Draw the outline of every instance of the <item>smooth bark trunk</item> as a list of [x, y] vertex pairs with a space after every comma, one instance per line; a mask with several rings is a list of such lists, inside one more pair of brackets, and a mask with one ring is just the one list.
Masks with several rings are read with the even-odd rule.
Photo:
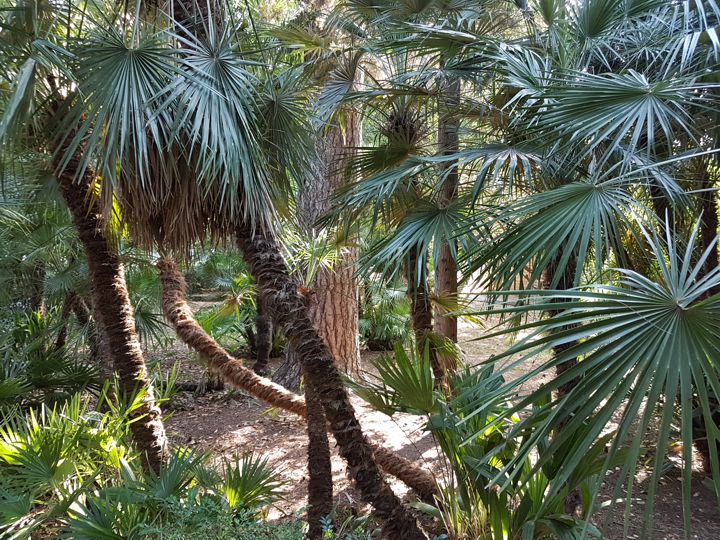
[[81, 155], [73, 156], [58, 178], [61, 193], [70, 210], [87, 258], [95, 309], [99, 325], [103, 327], [114, 369], [118, 375], [121, 389], [128, 396], [139, 391], [143, 392], [138, 407], [132, 413], [131, 431], [145, 469], [158, 472], [167, 457], [168, 446], [160, 410], [155, 403], [143, 355], [136, 331], [132, 307], [126, 286], [123, 265], [115, 248], [108, 240], [104, 233], [105, 221], [98, 202], [91, 198], [93, 185], [95, 181], [94, 172], [88, 168], [79, 178], [75, 179], [79, 166]]

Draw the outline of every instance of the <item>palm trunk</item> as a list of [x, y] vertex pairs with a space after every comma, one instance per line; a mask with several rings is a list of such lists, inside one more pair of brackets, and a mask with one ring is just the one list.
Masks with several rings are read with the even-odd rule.
[[[556, 287], [559, 290], [563, 291], [568, 290], [574, 287], [577, 260], [575, 256], [571, 256]], [[552, 284], [556, 269], [561, 257], [561, 253], [559, 251], [555, 258], [545, 271], [543, 277], [543, 288], [547, 290], [552, 288]], [[579, 382], [579, 378], [575, 378], [559, 386], [556, 393], [558, 398], [566, 396]], [[577, 358], [571, 358], [555, 366], [556, 377], [560, 376], [565, 372], [577, 364]], [[576, 345], [574, 342], [558, 345], [553, 347], [553, 353], [556, 358], [569, 349]], [[545, 313], [550, 317], [557, 315], [561, 310], [551, 309]]]
[[39, 262], [34, 265], [31, 274], [31, 282], [30, 307], [31, 311], [39, 313], [40, 318], [45, 318], [47, 311], [45, 299], [45, 291], [46, 267], [44, 262]]
[[[308, 414], [304, 399], [297, 395], [246, 368], [241, 361], [231, 356], [210, 336], [196, 322], [186, 300], [186, 286], [185, 281], [176, 264], [168, 258], [159, 261], [163, 313], [182, 341], [220, 371], [227, 382], [276, 407], [305, 418]], [[378, 464], [383, 470], [399, 479], [417, 492], [424, 501], [432, 502], [437, 489], [434, 477], [411, 462], [378, 445], [371, 445]], [[291, 282], [290, 278], [286, 276], [281, 282]]]
[[267, 311], [263, 294], [260, 291], [257, 296], [257, 307], [255, 345], [256, 360], [253, 369], [257, 373], [261, 375], [267, 374], [268, 370], [268, 365], [272, 347], [273, 339], [273, 331], [272, 320]]
[[429, 297], [429, 292], [425, 275], [427, 267], [427, 256], [421, 257], [417, 246], [413, 246], [409, 253], [407, 265], [408, 283], [408, 296], [411, 302], [411, 314], [413, 330], [418, 351], [422, 355], [427, 350], [430, 362], [437, 385], [442, 385], [445, 378], [445, 372], [436, 349], [432, 342], [433, 322], [432, 308]]
[[138, 406], [131, 415], [132, 421], [131, 426], [132, 434], [146, 470], [159, 471], [167, 455], [167, 441], [160, 410], [155, 403], [142, 352], [136, 332], [133, 311], [125, 283], [124, 268], [116, 250], [109, 242], [104, 233], [105, 222], [98, 202], [89, 198], [95, 180], [93, 171], [87, 169], [76, 181], [75, 177], [79, 167], [80, 155], [74, 155], [58, 178], [61, 193], [70, 210], [80, 239], [85, 250], [98, 322], [104, 330], [114, 368], [119, 377], [121, 390], [128, 395], [141, 391], [142, 395]]
[[308, 471], [309, 475], [308, 488], [308, 521], [309, 529], [307, 535], [308, 540], [320, 540], [323, 536], [323, 530], [322, 519], [331, 514], [333, 502], [333, 489], [331, 459], [325, 417], [319, 396], [313, 384], [305, 384], [305, 395], [307, 410], [308, 454]]
[[[438, 149], [440, 155], [450, 155], [459, 151], [459, 123], [453, 111], [459, 106], [461, 88], [459, 79], [454, 77], [444, 83], [440, 92], [438, 130]], [[435, 287], [438, 297], [443, 299], [443, 303], [450, 310], [456, 309], [458, 290], [457, 265], [450, 244], [455, 239], [443, 239], [440, 248], [439, 259], [436, 263], [435, 276]], [[440, 194], [440, 203], [445, 206], [453, 202], [457, 196], [459, 177], [456, 161], [444, 165], [444, 173], [445, 177]], [[438, 310], [435, 314], [435, 328], [437, 332], [456, 344], [458, 336], [457, 318], [447, 316]]]
[[312, 384], [317, 391], [331, 429], [338, 444], [340, 453], [347, 463], [350, 471], [365, 501], [373, 505], [376, 515], [384, 521], [384, 532], [387, 537], [409, 539], [426, 538], [414, 519], [390, 488], [383, 478], [375, 461], [371, 447], [363, 433], [337, 368], [327, 346], [315, 328], [299, 292], [297, 283], [290, 277], [277, 244], [258, 230], [247, 225], [237, 227], [237, 239], [256, 281], [267, 293], [268, 308], [272, 311], [274, 321], [284, 330], [288, 340], [295, 348], [303, 367], [308, 384]]
[[67, 327], [69, 318], [73, 310], [73, 305], [75, 301], [76, 295], [74, 292], [70, 291], [65, 295], [60, 316], [61, 324], [56, 340], [55, 345], [56, 350], [62, 349], [66, 345], [68, 332], [68, 328]]

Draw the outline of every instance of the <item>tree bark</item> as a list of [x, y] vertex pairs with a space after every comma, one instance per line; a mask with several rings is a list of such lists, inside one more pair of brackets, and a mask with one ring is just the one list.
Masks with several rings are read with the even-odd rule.
[[[701, 189], [706, 191], [701, 191], [700, 208], [702, 215], [702, 221], [700, 231], [701, 250], [703, 252], [715, 244], [715, 249], [711, 250], [704, 264], [702, 272], [698, 279], [717, 268], [719, 263], [717, 246], [715, 242], [718, 232], [717, 194], [715, 180], [711, 171], [717, 164], [717, 160], [713, 158], [706, 159], [700, 158], [696, 164], [696, 176]], [[698, 414], [693, 414], [693, 437], [694, 445], [700, 455], [703, 469], [708, 474], [712, 473], [710, 444], [708, 438], [708, 432], [704, 415], [700, 410], [700, 404], [697, 399], [694, 406]], [[720, 425], [720, 404], [712, 389], [708, 387], [708, 399], [712, 408], [712, 415], [715, 425]], [[708, 295], [714, 295], [720, 293], [720, 288], [715, 287]], [[720, 454], [720, 443], [716, 442], [716, 449]]]
[[30, 311], [39, 313], [40, 318], [44, 319], [47, 313], [47, 309], [45, 299], [45, 291], [46, 267], [44, 262], [38, 262], [33, 266], [31, 274], [31, 281], [30, 285], [31, 289], [30, 298]]
[[[442, 87], [439, 94], [438, 149], [440, 155], [450, 155], [459, 151], [459, 123], [455, 111], [459, 104], [461, 87], [460, 80], [455, 77], [450, 77], [440, 83]], [[450, 243], [455, 244], [455, 240], [446, 238], [442, 240], [439, 252], [439, 259], [435, 265], [435, 284], [436, 294], [450, 310], [456, 309], [458, 291], [457, 264]], [[457, 162], [451, 162], [444, 165], [441, 173], [445, 176], [442, 186], [439, 199], [441, 205], [446, 206], [452, 203], [457, 197], [459, 178]], [[457, 344], [457, 317], [449, 317], [437, 309], [435, 315], [435, 331]], [[441, 63], [441, 68], [444, 67], [444, 59]]]
[[331, 459], [327, 432], [326, 419], [319, 396], [313, 384], [305, 384], [305, 398], [307, 410], [308, 454], [308, 471], [309, 475], [308, 488], [308, 513], [307, 517], [309, 528], [307, 535], [308, 540], [321, 540], [323, 536], [323, 528], [321, 520], [331, 514], [333, 502], [333, 489]]
[[[182, 341], [219, 370], [227, 382], [249, 393], [271, 405], [305, 418], [308, 414], [304, 399], [281, 386], [261, 377], [243, 365], [242, 361], [231, 356], [210, 336], [196, 322], [186, 301], [186, 285], [184, 279], [177, 266], [172, 260], [165, 258], [158, 263], [161, 284], [163, 313]], [[434, 477], [411, 462], [378, 445], [371, 445], [377, 462], [388, 474], [395, 476], [417, 492], [424, 501], [432, 502], [437, 489]], [[284, 283], [295, 283], [287, 276], [278, 281]]]
[[[569, 259], [561, 277], [557, 284], [556, 289], [563, 291], [571, 289], [575, 286], [575, 275], [577, 267], [577, 258], [573, 255]], [[543, 277], [543, 288], [547, 290], [552, 289], [552, 284], [562, 253], [558, 252], [553, 261], [545, 270]], [[558, 387], [556, 394], [558, 399], [567, 395], [580, 381], [577, 377]], [[573, 358], [557, 364], [555, 369], [557, 377], [561, 376], [567, 370], [577, 365], [577, 358]], [[558, 345], [553, 347], [553, 353], [556, 358], [575, 345], [573, 342]], [[545, 312], [550, 318], [558, 314], [560, 310], [553, 309]]]
[[255, 339], [255, 345], [256, 359], [253, 370], [260, 375], [266, 375], [268, 371], [268, 365], [272, 347], [273, 339], [273, 332], [272, 319], [267, 313], [264, 297], [260, 290], [257, 296], [256, 334]]
[[284, 330], [289, 342], [293, 345], [302, 363], [307, 382], [315, 387], [332, 431], [338, 443], [340, 453], [348, 464], [350, 472], [365, 501], [373, 505], [376, 515], [384, 521], [384, 532], [388, 538], [426, 538], [415, 520], [393, 492], [383, 478], [375, 462], [372, 450], [358, 422], [338, 370], [328, 348], [315, 328], [299, 292], [297, 283], [290, 277], [277, 244], [258, 229], [254, 230], [248, 224], [237, 227], [237, 237], [245, 258], [258, 285], [266, 291], [268, 306], [273, 315], [273, 320]]
[[[355, 275], [358, 249], [346, 247], [341, 253], [333, 269], [320, 268], [311, 283], [306, 285], [310, 292], [307, 296], [310, 316], [318, 332], [328, 347], [339, 369], [349, 375], [355, 375], [359, 372], [358, 284]], [[342, 111], [344, 118], [344, 129], [335, 124], [328, 126], [326, 133], [319, 137], [318, 148], [318, 158], [309, 172], [299, 193], [298, 202], [298, 215], [301, 232], [311, 237], [328, 233], [317, 229], [317, 221], [330, 210], [332, 195], [347, 183], [347, 171], [360, 143], [361, 133], [360, 116], [353, 110]], [[275, 380], [293, 389], [299, 387], [299, 381], [289, 377], [298, 376], [301, 370], [282, 365]], [[292, 348], [288, 348], [285, 363], [297, 362], [297, 357]]]
[[90, 198], [95, 180], [94, 172], [88, 168], [80, 178], [75, 179], [82, 154], [76, 152], [58, 178], [61, 193], [71, 212], [77, 232], [85, 250], [98, 322], [103, 329], [108, 343], [108, 350], [119, 378], [121, 390], [128, 395], [141, 391], [143, 395], [136, 410], [130, 415], [133, 420], [131, 424], [132, 435], [146, 470], [159, 471], [167, 456], [168, 445], [160, 410], [155, 403], [143, 355], [136, 332], [133, 311], [126, 286], [123, 265], [115, 248], [110, 243], [104, 233], [105, 220], [97, 200]]
[[411, 314], [413, 330], [417, 347], [419, 354], [423, 355], [427, 349], [436, 384], [441, 385], [445, 377], [445, 372], [436, 349], [432, 341], [433, 323], [432, 307], [429, 297], [429, 292], [426, 278], [427, 266], [427, 256], [420, 254], [418, 247], [410, 248], [407, 264], [408, 296], [411, 302]]
[[55, 345], [56, 350], [62, 349], [66, 345], [68, 332], [68, 328], [67, 328], [69, 317], [73, 310], [73, 306], [76, 297], [75, 292], [71, 291], [66, 293], [63, 303], [60, 316], [61, 324], [56, 340]]

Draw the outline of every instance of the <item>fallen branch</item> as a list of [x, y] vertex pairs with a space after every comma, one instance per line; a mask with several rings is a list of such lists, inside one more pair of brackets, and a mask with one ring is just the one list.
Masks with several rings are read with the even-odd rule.
[[[232, 356], [201, 328], [195, 320], [192, 312], [186, 301], [186, 283], [176, 263], [172, 259], [164, 258], [159, 262], [163, 312], [181, 340], [217, 370], [227, 382], [278, 408], [291, 412], [306, 420], [307, 408], [304, 398], [265, 378], [258, 375], [243, 365], [242, 361]], [[397, 478], [416, 491], [422, 500], [432, 502], [437, 492], [437, 485], [433, 476], [410, 461], [383, 447], [373, 443], [372, 449], [379, 467], [387, 473]]]

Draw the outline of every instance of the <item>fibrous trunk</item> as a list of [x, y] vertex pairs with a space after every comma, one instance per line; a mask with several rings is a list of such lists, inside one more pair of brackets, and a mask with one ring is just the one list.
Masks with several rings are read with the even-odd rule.
[[273, 338], [273, 331], [272, 320], [267, 311], [263, 294], [260, 291], [257, 296], [257, 306], [255, 344], [256, 361], [253, 368], [256, 373], [263, 375], [267, 374], [268, 370], [268, 365], [272, 348]]
[[311, 540], [320, 540], [323, 536], [323, 529], [322, 520], [332, 512], [333, 492], [331, 458], [327, 434], [326, 421], [321, 402], [313, 384], [305, 384], [305, 397], [307, 410], [308, 454], [308, 514], [307, 518], [309, 527], [307, 538]]
[[315, 329], [308, 315], [306, 307], [298, 291], [298, 283], [290, 277], [277, 245], [268, 235], [248, 225], [238, 226], [237, 239], [257, 284], [266, 292], [268, 305], [274, 320], [284, 331], [289, 342], [295, 347], [303, 366], [308, 381], [315, 386], [332, 432], [338, 443], [340, 453], [347, 463], [350, 472], [365, 501], [373, 505], [378, 516], [384, 521], [386, 534], [391, 538], [426, 538], [415, 521], [383, 479], [375, 461], [372, 449], [361, 430], [340, 375], [326, 346]]
[[[197, 323], [186, 300], [186, 286], [185, 281], [176, 264], [171, 259], [165, 258], [158, 263], [161, 284], [163, 313], [181, 340], [221, 372], [227, 382], [274, 406], [306, 419], [308, 413], [304, 399], [281, 386], [257, 374], [243, 365], [242, 361], [231, 356], [210, 336]], [[394, 476], [416, 491], [422, 499], [431, 502], [438, 489], [433, 476], [406, 459], [378, 445], [371, 445], [377, 461], [385, 472]]]
[[147, 470], [159, 471], [167, 455], [167, 441], [160, 410], [155, 403], [142, 352], [136, 331], [132, 307], [126, 286], [123, 265], [115, 247], [111, 245], [104, 233], [105, 222], [98, 202], [92, 198], [92, 187], [95, 181], [94, 174], [89, 168], [76, 180], [81, 155], [74, 155], [58, 178], [60, 189], [73, 217], [74, 223], [86, 254], [94, 301], [95, 312], [108, 344], [108, 351], [119, 379], [121, 390], [128, 396], [138, 391], [142, 393], [138, 406], [131, 414], [132, 419], [131, 428], [134, 440]]

